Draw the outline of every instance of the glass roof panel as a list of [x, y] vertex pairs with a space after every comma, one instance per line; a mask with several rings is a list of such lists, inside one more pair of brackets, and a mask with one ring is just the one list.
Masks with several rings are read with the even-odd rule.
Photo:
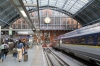
[[67, 10], [67, 11], [72, 7], [70, 6], [74, 6], [72, 5], [75, 3], [70, 0], [68, 0], [68, 1], [63, 9]]
[[78, 0], [84, 2], [85, 3], [89, 2], [89, 0]]
[[43, 6], [48, 5], [48, 0], [41, 0], [41, 5], [39, 6]]
[[49, 4], [53, 6], [55, 6], [55, 3], [58, 1], [56, 0], [49, 0]]
[[0, 25], [3, 26], [7, 23], [1, 22], [0, 21]]
[[61, 1], [63, 0], [58, 0], [56, 6], [57, 7], [62, 8], [62, 7], [64, 4], [66, 0]]
[[[57, 7], [65, 10], [73, 14], [77, 13], [77, 12], [89, 2], [92, 0], [39, 0], [39, 6], [48, 6], [46, 5]], [[37, 4], [37, 1], [35, 0], [23, 0], [24, 3], [30, 3]], [[28, 9], [27, 7], [26, 9]]]
[[[14, 20], [11, 18], [15, 16], [13, 15], [18, 15], [17, 11], [15, 9], [11, 4], [9, 0], [0, 0], [0, 25], [4, 28], [5, 25], [9, 24], [8, 21], [10, 22]], [[15, 17], [15, 19], [16, 19], [16, 18]]]
[[[66, 11], [68, 11], [73, 14], [74, 14], [78, 11], [90, 1], [88, 0], [75, 0], [77, 1], [74, 0], [74, 2], [69, 3], [74, 5], [70, 6], [73, 7], [68, 10]], [[78, 10], [75, 10], [76, 9]]]

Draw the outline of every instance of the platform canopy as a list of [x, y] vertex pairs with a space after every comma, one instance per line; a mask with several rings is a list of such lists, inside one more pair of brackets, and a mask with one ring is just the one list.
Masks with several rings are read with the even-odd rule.
[[[16, 20], [21, 16], [18, 10], [18, 7], [24, 6], [26, 9], [28, 13], [25, 14], [27, 14], [32, 12], [41, 10], [45, 9], [49, 9], [53, 10], [58, 11], [67, 15], [75, 19], [79, 22], [80, 22], [81, 25], [84, 26], [88, 25], [93, 24], [100, 21], [100, 16], [99, 18], [100, 14], [100, 0], [22, 0], [22, 3], [21, 0], [0, 0], [0, 24], [2, 27], [3, 28], [7, 27], [8, 26]], [[19, 3], [23, 5], [17, 5], [16, 7], [16, 4], [20, 4]], [[16, 3], [12, 3], [12, 1], [14, 2]]]

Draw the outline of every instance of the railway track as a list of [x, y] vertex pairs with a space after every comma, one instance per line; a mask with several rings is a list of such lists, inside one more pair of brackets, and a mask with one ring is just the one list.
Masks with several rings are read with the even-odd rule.
[[71, 66], [69, 65], [58, 56], [54, 53], [48, 48], [46, 49], [44, 49], [44, 53], [48, 64], [48, 66]]

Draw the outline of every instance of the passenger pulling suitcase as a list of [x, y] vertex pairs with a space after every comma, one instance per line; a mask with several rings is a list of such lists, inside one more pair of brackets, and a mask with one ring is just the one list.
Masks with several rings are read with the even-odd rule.
[[28, 61], [28, 54], [25, 54], [24, 57], [24, 61]]

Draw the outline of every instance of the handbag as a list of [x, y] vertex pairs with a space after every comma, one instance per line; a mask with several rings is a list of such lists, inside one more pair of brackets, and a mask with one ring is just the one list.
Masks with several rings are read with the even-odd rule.
[[17, 49], [17, 51], [21, 51], [23, 49]]

